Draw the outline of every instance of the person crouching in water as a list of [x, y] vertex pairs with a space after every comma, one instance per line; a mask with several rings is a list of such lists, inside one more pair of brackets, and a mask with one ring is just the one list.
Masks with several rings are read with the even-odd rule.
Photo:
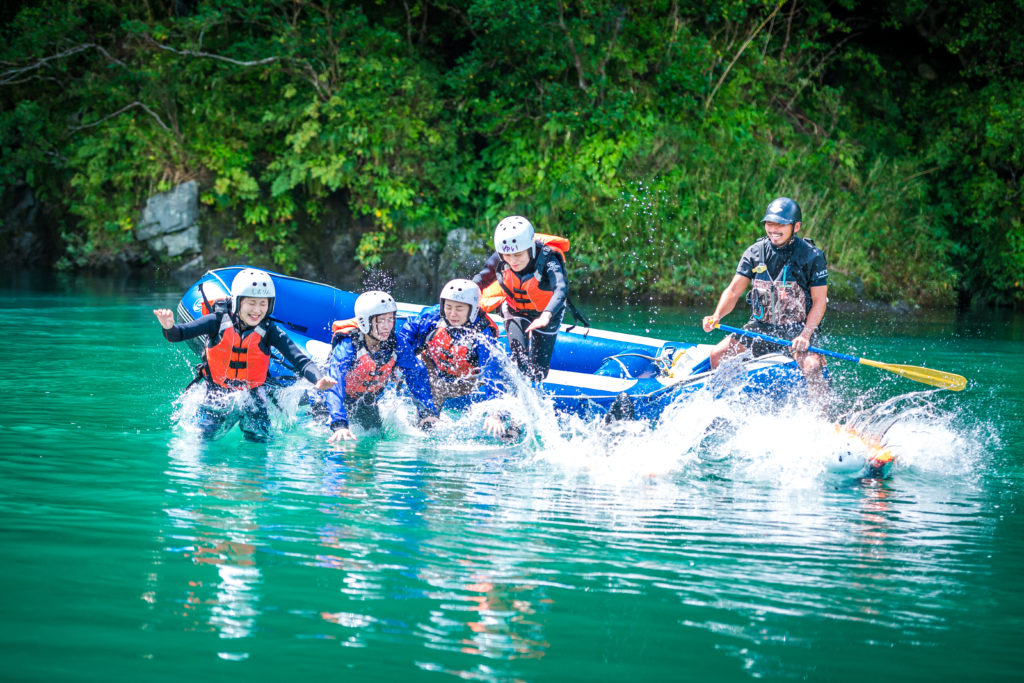
[[[497, 347], [498, 329], [487, 314], [480, 310], [480, 288], [468, 279], [453, 279], [442, 288], [439, 305], [424, 309], [420, 314], [407, 320], [398, 333], [401, 348], [405, 354], [405, 373], [409, 389], [416, 401], [420, 428], [426, 430], [432, 428], [446, 404], [455, 409], [464, 409], [474, 402], [493, 399], [504, 390]], [[504, 416], [495, 414], [485, 417], [484, 430], [492, 436], [504, 436], [506, 431]]]
[[[548, 375], [557, 335], [568, 301], [568, 284], [564, 266], [565, 252], [569, 246], [568, 239], [537, 234], [529, 220], [520, 216], [509, 216], [499, 221], [494, 234], [495, 252], [473, 280], [485, 293], [484, 310], [491, 311], [500, 305], [512, 358], [529, 381], [541, 381]], [[498, 297], [491, 296], [495, 289], [499, 286]]]
[[202, 316], [188, 323], [176, 324], [171, 309], [155, 309], [154, 313], [163, 329], [163, 335], [168, 341], [178, 342], [204, 335], [208, 338], [204, 362], [195, 381], [204, 384], [206, 395], [198, 411], [198, 425], [204, 437], [215, 438], [238, 422], [245, 438], [254, 441], [266, 441], [270, 435], [270, 419], [267, 407], [266, 382], [269, 368], [271, 347], [276, 348], [298, 373], [314, 384], [316, 389], [323, 390], [333, 387], [334, 381], [322, 375], [317, 367], [269, 317], [274, 308], [275, 288], [270, 273], [255, 269], [246, 269], [239, 272], [232, 281], [229, 307]]
[[[724, 316], [730, 313], [752, 283], [747, 299], [752, 307], [752, 314], [744, 329], [792, 341], [790, 353], [803, 372], [811, 398], [825, 411], [828, 403], [828, 384], [823, 374], [824, 361], [821, 355], [807, 351], [810, 346], [817, 344], [818, 329], [827, 307], [828, 272], [825, 254], [812, 242], [797, 235], [802, 226], [802, 213], [796, 201], [786, 197], [778, 197], [770, 203], [762, 220], [766, 234], [743, 252], [732, 281], [722, 293], [714, 313], [703, 318], [702, 325], [705, 332], [711, 332]], [[731, 334], [715, 345], [710, 354], [711, 368], [716, 368], [722, 360], [742, 352], [749, 346], [756, 357], [780, 348], [760, 339]]]
[[332, 435], [327, 440], [332, 444], [347, 440], [357, 440], [349, 426], [352, 421], [367, 429], [379, 429], [382, 424], [377, 401], [389, 383], [396, 383], [402, 378], [398, 369], [398, 343], [395, 333], [397, 304], [391, 295], [382, 291], [369, 291], [359, 295], [354, 305], [355, 318], [334, 323], [331, 355], [327, 375], [337, 382], [325, 395]]

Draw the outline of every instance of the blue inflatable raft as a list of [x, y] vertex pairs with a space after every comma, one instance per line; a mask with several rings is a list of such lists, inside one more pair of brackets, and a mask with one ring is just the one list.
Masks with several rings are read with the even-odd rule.
[[[657, 419], [665, 407], [689, 393], [704, 389], [776, 396], [805, 388], [803, 375], [791, 358], [782, 354], [769, 354], [738, 365], [732, 363], [727, 379], [711, 369], [708, 354], [712, 346], [653, 338], [577, 326], [562, 325], [555, 347], [551, 370], [541, 389], [550, 396], [557, 410], [588, 417], [604, 414], [620, 394], [628, 395], [637, 419]], [[351, 318], [357, 294], [319, 283], [272, 273], [277, 294], [273, 316], [294, 341], [318, 362], [327, 362], [333, 321]], [[201, 316], [203, 302], [227, 297], [233, 277], [246, 265], [210, 270], [185, 291], [176, 310], [181, 323]], [[277, 382], [286, 384], [294, 380], [294, 372], [279, 356], [271, 362], [270, 375]], [[425, 306], [399, 303], [397, 326], [401, 325], [404, 318], [419, 313]], [[202, 337], [189, 341], [194, 351], [201, 355], [206, 339]], [[500, 342], [507, 348], [502, 322], [496, 318], [501, 335]]]

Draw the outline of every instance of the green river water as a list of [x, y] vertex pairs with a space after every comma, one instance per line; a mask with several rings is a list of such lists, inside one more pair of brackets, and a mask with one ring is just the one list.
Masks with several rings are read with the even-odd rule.
[[[83, 278], [31, 278], [7, 274], [0, 308], [6, 356], [0, 383], [0, 510], [3, 680], [68, 681], [296, 680], [309, 676], [332, 680], [612, 681], [795, 680], [1020, 680], [1024, 675], [1024, 521], [1021, 514], [1024, 465], [1024, 315], [830, 311], [825, 347], [887, 362], [926, 365], [968, 376], [966, 391], [913, 394], [893, 431], [901, 455], [889, 480], [849, 481], [825, 473], [816, 455], [817, 420], [795, 409], [692, 400], [655, 427], [607, 444], [588, 425], [560, 426], [534, 401], [535, 437], [512, 449], [463, 435], [425, 440], [399, 423], [343, 452], [327, 448], [324, 432], [295, 409], [278, 418], [279, 435], [269, 444], [245, 443], [237, 430], [215, 443], [199, 443], [177, 417], [194, 360], [186, 346], [164, 343], [151, 309], [176, 306], [182, 285]], [[694, 341], [710, 341], [696, 326], [702, 311], [606, 304], [588, 305], [595, 327]], [[833, 362], [834, 391], [847, 410], [861, 410], [928, 388], [872, 368]], [[699, 441], [709, 418], [725, 412], [738, 427], [724, 438]]]

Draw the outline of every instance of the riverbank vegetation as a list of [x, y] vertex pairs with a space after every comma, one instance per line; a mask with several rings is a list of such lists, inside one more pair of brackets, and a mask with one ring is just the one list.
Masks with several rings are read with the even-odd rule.
[[138, 212], [147, 197], [189, 179], [199, 181], [204, 215], [233, 226], [219, 247], [232, 256], [290, 272], [323, 237], [326, 207], [342, 205], [358, 235], [357, 260], [370, 267], [395, 250], [414, 251], [423, 240], [439, 243], [454, 228], [471, 228], [485, 242], [498, 218], [513, 212], [529, 216], [540, 229], [572, 238], [570, 276], [584, 291], [645, 293], [677, 301], [709, 300], [726, 284], [744, 247], [760, 235], [760, 214], [773, 196], [792, 195], [804, 207], [804, 232], [829, 255], [834, 296], [847, 299], [908, 300], [927, 305], [1024, 303], [1024, 237], [1021, 183], [1024, 130], [1024, 24], [1014, 3], [727, 0], [710, 4], [685, 0], [483, 0], [320, 2], [297, 0], [145, 0], [46, 0], [4, 7], [0, 62], [0, 195], [28, 186], [38, 200], [59, 209], [57, 266], [97, 267], [129, 249]]

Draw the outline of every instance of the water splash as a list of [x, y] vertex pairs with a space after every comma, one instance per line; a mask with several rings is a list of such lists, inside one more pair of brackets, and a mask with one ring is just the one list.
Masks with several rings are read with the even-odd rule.
[[840, 455], [860, 455], [862, 463], [876, 451], [890, 449], [896, 457], [894, 471], [957, 477], [981, 472], [985, 454], [998, 448], [997, 439], [984, 424], [971, 424], [944, 403], [950, 398], [945, 392], [929, 391], [900, 395], [873, 406], [853, 408], [837, 422], [809, 406], [803, 394], [777, 401], [756, 401], [741, 394], [723, 394], [712, 387], [686, 396], [666, 409], [658, 423], [626, 422], [607, 424], [600, 418], [587, 421], [574, 416], [552, 421], [543, 396], [532, 391], [536, 407], [529, 411], [531, 417], [539, 412], [535, 458], [573, 472], [584, 472], [599, 482], [624, 483], [655, 477], [723, 477], [789, 489], [816, 487], [837, 477], [873, 476], [867, 468], [840, 463]]
[[[977, 474], [983, 469], [985, 453], [999, 449], [998, 437], [990, 425], [969, 422], [957, 412], [948, 393], [934, 390], [903, 394], [872, 404], [877, 398], [866, 391], [850, 397], [838, 423], [865, 439], [853, 440], [836, 423], [808, 405], [806, 396], [798, 392], [783, 400], [755, 400], [739, 391], [724, 390], [732, 378], [727, 371], [709, 381], [707, 388], [679, 397], [654, 424], [638, 421], [607, 422], [601, 417], [588, 419], [556, 412], [552, 397], [522, 377], [505, 358], [506, 393], [495, 400], [478, 403], [461, 412], [445, 411], [431, 433], [416, 428], [416, 410], [410, 398], [390, 387], [380, 399], [381, 430], [356, 430], [361, 442], [382, 440], [413, 440], [434, 451], [480, 453], [508, 450], [523, 455], [516, 462], [540, 464], [565, 476], [585, 476], [600, 485], [630, 486], [656, 479], [676, 480], [721, 477], [791, 489], [815, 487], [831, 477], [864, 477], [867, 472], [856, 467], [836, 467], [837, 456], [867, 447], [865, 443], [892, 450], [897, 458], [892, 473], [957, 477]], [[276, 387], [268, 404], [275, 434], [303, 429], [314, 439], [327, 437], [326, 428], [310, 419], [304, 396], [309, 387], [300, 381], [290, 387]], [[199, 435], [196, 413], [206, 394], [198, 385], [184, 392], [175, 404], [174, 419], [184, 434]], [[520, 426], [515, 438], [502, 440], [485, 434], [483, 423], [489, 415], [501, 415], [507, 424]], [[238, 392], [239, 409], [243, 408], [248, 392]]]

